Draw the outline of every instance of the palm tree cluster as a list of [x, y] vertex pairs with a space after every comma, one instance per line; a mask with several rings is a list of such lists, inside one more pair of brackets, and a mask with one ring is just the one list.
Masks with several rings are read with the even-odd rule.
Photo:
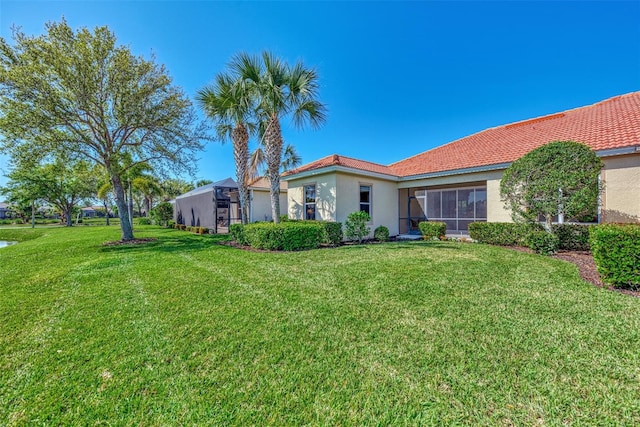
[[[249, 180], [257, 175], [257, 170], [263, 161], [266, 165], [266, 176], [270, 182], [271, 207], [274, 222], [279, 222], [280, 214], [279, 196], [281, 168], [296, 166], [300, 160], [292, 146], [286, 146], [287, 160], [283, 166], [283, 140], [280, 121], [289, 118], [297, 129], [309, 125], [316, 129], [326, 121], [326, 107], [318, 99], [318, 76], [315, 70], [305, 67], [301, 61], [292, 66], [266, 51], [260, 55], [238, 54], [232, 58], [227, 70], [217, 75], [214, 83], [198, 91], [196, 99], [206, 115], [214, 121], [218, 138], [223, 141], [230, 139], [233, 145], [242, 221], [247, 223], [248, 191]], [[258, 149], [251, 156], [249, 148], [249, 140], [252, 135], [258, 136]]]

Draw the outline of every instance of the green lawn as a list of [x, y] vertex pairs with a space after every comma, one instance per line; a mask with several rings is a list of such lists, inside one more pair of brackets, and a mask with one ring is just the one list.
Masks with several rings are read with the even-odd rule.
[[0, 249], [0, 425], [490, 425], [640, 425], [640, 299], [596, 288], [580, 279], [574, 265], [544, 257], [476, 244], [425, 242], [354, 246], [295, 253], [255, 253], [214, 244], [219, 238], [151, 227], [137, 227], [137, 236], [159, 238], [146, 246], [104, 247], [102, 242], [119, 239], [119, 227], [92, 227], [0, 230], [0, 240], [22, 240], [16, 245]]

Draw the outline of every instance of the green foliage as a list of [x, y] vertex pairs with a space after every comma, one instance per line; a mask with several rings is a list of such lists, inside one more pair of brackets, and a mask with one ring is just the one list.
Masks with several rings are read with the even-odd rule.
[[590, 245], [597, 268], [604, 282], [617, 287], [640, 290], [640, 225], [626, 225], [604, 224], [603, 225], [593, 226], [590, 230]]
[[367, 226], [367, 223], [371, 220], [370, 215], [363, 211], [357, 211], [349, 214], [345, 223], [345, 235], [347, 239], [352, 240], [357, 240], [360, 245], [363, 239], [370, 233], [370, 227]]
[[162, 202], [155, 206], [150, 212], [150, 216], [156, 224], [160, 225], [165, 226], [172, 220], [173, 216], [173, 205], [168, 202]]
[[525, 240], [526, 245], [535, 252], [544, 255], [551, 255], [557, 253], [559, 245], [559, 240], [557, 235], [543, 230], [533, 230], [528, 233]]
[[603, 163], [590, 148], [583, 144], [571, 141], [555, 141], [533, 150], [511, 164], [503, 174], [500, 187], [501, 197], [512, 214], [514, 221], [536, 221], [539, 216], [545, 217], [547, 223], [550, 227], [552, 218], [560, 212], [564, 214], [566, 220], [572, 220], [592, 213], [597, 209], [600, 186], [598, 179]]
[[563, 250], [578, 251], [590, 251], [589, 240], [589, 230], [592, 225], [580, 224], [564, 224], [556, 224], [552, 225], [551, 230], [559, 239], [559, 249]]
[[138, 226], [139, 225], [150, 225], [152, 224], [152, 220], [149, 218], [145, 217], [141, 217], [137, 219]]
[[317, 222], [322, 225], [324, 229], [324, 236], [322, 240], [322, 243], [332, 246], [336, 246], [340, 245], [343, 239], [343, 231], [341, 222], [321, 221]]
[[525, 244], [527, 235], [534, 230], [541, 230], [540, 226], [536, 224], [516, 223], [510, 223], [474, 222], [469, 225], [469, 234], [471, 238], [481, 243], [503, 246], [516, 246]]
[[389, 231], [387, 227], [385, 226], [378, 226], [374, 231], [374, 239], [375, 239], [381, 242], [384, 242], [389, 240]]
[[280, 222], [284, 222], [291, 221], [291, 220], [288, 215], [284, 214], [286, 215], [281, 215], [280, 218]]
[[296, 222], [292, 221], [283, 223], [267, 223], [265, 222], [248, 224], [244, 226], [244, 235], [248, 243], [256, 249], [294, 251], [311, 249], [319, 247], [326, 235], [324, 226], [318, 222]]
[[[133, 233], [126, 209], [123, 176], [130, 166], [147, 162], [155, 168], [168, 168], [181, 172], [194, 168], [194, 152], [202, 148], [201, 141], [209, 139], [188, 98], [180, 88], [172, 85], [171, 78], [164, 67], [131, 53], [128, 47], [117, 45], [115, 36], [107, 27], [73, 30], [64, 19], [58, 23], [48, 23], [42, 35], [30, 37], [17, 30], [13, 34], [14, 44], [0, 38], [0, 150], [15, 159], [42, 158], [52, 153], [63, 154], [97, 163], [105, 168], [114, 187], [116, 202], [121, 220], [122, 240], [133, 239]], [[132, 161], [128, 167], [123, 161], [128, 158]]]
[[240, 245], [244, 246], [249, 245], [248, 241], [245, 234], [245, 225], [238, 223], [229, 225], [229, 233], [236, 242]]
[[423, 221], [418, 224], [419, 229], [422, 235], [424, 240], [430, 240], [436, 238], [440, 239], [446, 237], [446, 223], [442, 222], [434, 221]]

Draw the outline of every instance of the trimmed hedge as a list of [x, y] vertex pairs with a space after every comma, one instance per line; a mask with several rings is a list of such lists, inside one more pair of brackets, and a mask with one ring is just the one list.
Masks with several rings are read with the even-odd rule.
[[432, 221], [423, 221], [418, 224], [419, 229], [422, 235], [424, 240], [430, 240], [434, 238], [443, 238], [446, 234], [446, 223], [442, 222]]
[[593, 226], [584, 224], [554, 224], [551, 229], [554, 234], [556, 234], [559, 240], [559, 249], [563, 250], [580, 251], [590, 251], [589, 236], [589, 229]]
[[[317, 247], [321, 244], [336, 246], [341, 244], [343, 237], [342, 224], [338, 222], [321, 221], [313, 220], [287, 220], [280, 223], [284, 227], [291, 227], [295, 224], [300, 225], [311, 224], [322, 229], [322, 234], [320, 240], [312, 247]], [[229, 228], [229, 232], [232, 237], [238, 244], [246, 246], [249, 245], [253, 246], [247, 236], [246, 227], [250, 227], [257, 224], [269, 226], [274, 223], [268, 222], [259, 222], [247, 225], [237, 224], [232, 224]], [[277, 250], [301, 250], [299, 249], [274, 249]]]
[[229, 226], [229, 233], [236, 242], [240, 245], [244, 246], [249, 245], [245, 233], [245, 226], [240, 223], [236, 223]]
[[513, 246], [524, 245], [528, 234], [532, 231], [541, 228], [539, 226], [523, 223], [477, 222], [469, 224], [469, 234], [471, 238], [481, 243], [504, 246]]
[[526, 243], [529, 248], [542, 255], [551, 255], [557, 253], [560, 241], [557, 235], [546, 231], [534, 230], [529, 233], [526, 238]]
[[626, 225], [604, 224], [590, 227], [590, 244], [595, 263], [603, 281], [617, 287], [640, 290], [640, 225]]
[[292, 251], [296, 251], [317, 248], [323, 240], [325, 236], [325, 228], [318, 222], [283, 222], [278, 224], [270, 223], [253, 223], [244, 226], [244, 234], [247, 242], [253, 247], [258, 249]]

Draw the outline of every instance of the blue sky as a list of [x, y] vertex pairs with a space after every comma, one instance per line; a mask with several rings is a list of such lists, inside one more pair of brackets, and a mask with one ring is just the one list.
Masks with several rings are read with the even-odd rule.
[[[388, 164], [487, 128], [586, 105], [624, 93], [640, 90], [640, 2], [607, 2], [523, 2], [330, 2], [104, 1], [0, 1], [0, 36], [10, 38], [13, 24], [29, 34], [43, 33], [45, 21], [59, 21], [63, 15], [73, 28], [107, 25], [116, 35], [120, 44], [128, 45], [134, 53], [149, 57], [153, 52], [158, 62], [165, 64], [175, 82], [191, 97], [223, 70], [234, 52], [244, 51], [255, 54], [267, 49], [290, 62], [300, 60], [318, 70], [321, 84], [320, 99], [328, 105], [328, 122], [319, 130], [298, 131], [284, 125], [285, 140], [295, 145], [305, 163], [336, 153], [384, 164]], [[217, 180], [235, 175], [230, 144], [209, 143], [200, 156], [197, 178]], [[0, 169], [6, 169], [6, 158], [0, 160]], [[0, 186], [7, 181], [0, 177]]]

